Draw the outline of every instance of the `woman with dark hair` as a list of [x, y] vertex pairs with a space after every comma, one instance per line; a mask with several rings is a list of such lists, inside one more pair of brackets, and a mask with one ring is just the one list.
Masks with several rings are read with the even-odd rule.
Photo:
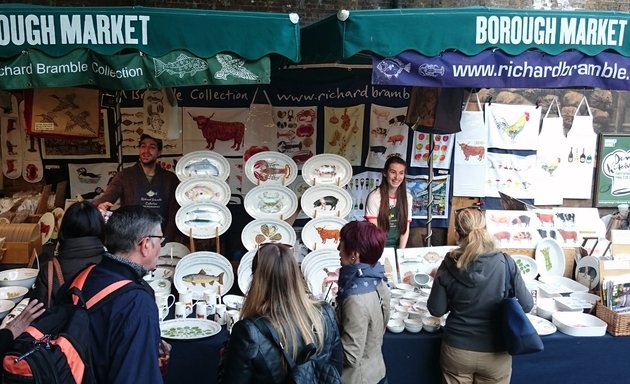
[[399, 157], [393, 156], [388, 159], [385, 164], [383, 170], [382, 181], [379, 186], [370, 192], [366, 200], [365, 217], [368, 221], [376, 225], [387, 233], [386, 247], [390, 247], [405, 248], [409, 237], [409, 224], [411, 220], [412, 197], [407, 190], [405, 177], [406, 167], [405, 161]]
[[384, 268], [378, 261], [384, 251], [385, 233], [374, 224], [367, 222], [352, 221], [343, 226], [340, 233], [340, 242], [338, 247], [342, 266], [339, 273], [337, 300], [337, 312], [344, 353], [344, 366], [342, 378], [343, 383], [386, 383], [386, 369], [382, 353], [383, 338], [389, 317], [390, 292], [385, 283]]
[[330, 370], [330, 374], [339, 376], [342, 368], [342, 353], [340, 337], [333, 309], [328, 303], [315, 301], [308, 294], [291, 246], [278, 243], [266, 243], [261, 245], [252, 262], [252, 281], [241, 311], [241, 320], [234, 324], [220, 375], [224, 383], [236, 384], [243, 383], [259, 384], [288, 382], [288, 372], [286, 360], [282, 351], [274, 342], [270, 331], [274, 332], [288, 354], [292, 357], [294, 362], [299, 360], [298, 356], [308, 347], [314, 349], [314, 359], [324, 364]]
[[447, 319], [442, 342], [440, 359], [442, 371], [443, 383], [510, 383], [512, 367], [512, 357], [506, 351], [500, 325], [500, 304], [505, 294], [505, 279], [511, 277], [506, 275], [506, 260], [514, 284], [512, 288], [525, 313], [533, 308], [533, 300], [513, 259], [497, 250], [493, 236], [487, 231], [485, 216], [477, 206], [459, 209], [455, 211], [455, 238], [460, 246], [448, 253], [439, 267], [433, 283], [427, 306], [432, 315], [441, 316], [450, 311]]
[[[81, 270], [88, 265], [100, 262], [105, 251], [103, 240], [104, 219], [99, 210], [94, 205], [87, 201], [73, 203], [66, 211], [61, 222], [58, 237], [59, 241], [57, 250], [55, 255], [44, 268], [41, 268], [36, 282], [33, 297], [44, 303], [48, 308], [52, 304], [60, 284], [53, 264], [56, 258], [64, 281], [70, 280]], [[52, 281], [52, 291], [48, 292], [49, 272], [53, 270]]]

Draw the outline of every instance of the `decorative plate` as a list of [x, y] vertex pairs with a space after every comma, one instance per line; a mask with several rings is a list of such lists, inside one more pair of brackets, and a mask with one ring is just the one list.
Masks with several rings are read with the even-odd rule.
[[223, 302], [228, 308], [229, 309], [235, 309], [240, 310], [243, 305], [245, 298], [244, 296], [228, 294], [223, 297]]
[[54, 215], [50, 212], [45, 212], [40, 218], [38, 222], [39, 224], [41, 235], [42, 240], [42, 244], [47, 243], [50, 239], [53, 233], [55, 226], [55, 219]]
[[251, 284], [252, 276], [252, 265], [253, 259], [256, 254], [257, 250], [255, 249], [248, 252], [241, 258], [237, 271], [237, 280], [239, 288], [244, 295], [246, 295], [248, 291]]
[[221, 326], [217, 323], [213, 321], [201, 319], [194, 319], [174, 319], [165, 321], [160, 323], [161, 337], [169, 339], [186, 340], [198, 339], [213, 336], [217, 334], [221, 331]]
[[64, 209], [59, 207], [52, 209], [52, 213], [55, 219], [55, 223], [53, 232], [51, 238], [53, 239], [57, 239], [58, 235], [58, 233], [64, 213]]
[[245, 226], [241, 234], [241, 239], [244, 246], [248, 251], [255, 250], [259, 244], [266, 242], [273, 241], [280, 242], [291, 245], [295, 244], [297, 237], [296, 233], [291, 225], [284, 221], [276, 219], [258, 219], [250, 222]]
[[230, 290], [234, 282], [234, 273], [230, 262], [223, 256], [215, 252], [203, 251], [191, 253], [183, 258], [176, 266], [173, 281], [178, 291], [191, 291], [195, 300], [203, 300], [203, 291], [207, 289], [211, 286], [218, 286], [218, 290], [219, 294], [224, 295]]
[[575, 271], [575, 277], [576, 281], [587, 287], [591, 290], [596, 287], [599, 283], [600, 278], [599, 269], [599, 260], [592, 256], [585, 256], [580, 259], [577, 263]]
[[540, 275], [552, 275], [561, 276], [564, 274], [565, 266], [565, 257], [561, 245], [555, 240], [550, 238], [546, 238], [538, 242], [535, 252], [535, 258]]
[[302, 195], [301, 200], [301, 207], [305, 214], [311, 218], [327, 216], [335, 216], [343, 218], [347, 216], [350, 212], [353, 204], [351, 195], [343, 188], [332, 185], [318, 185], [307, 189]]
[[339, 270], [341, 266], [339, 255], [338, 255], [332, 254], [322, 254], [308, 266], [304, 273], [305, 278], [312, 294], [317, 298], [324, 300], [329, 301], [335, 298], [338, 290], [338, 286]]
[[557, 327], [551, 322], [543, 318], [530, 314], [526, 314], [526, 315], [536, 330], [538, 334], [542, 336], [547, 335], [553, 334], [557, 331]]
[[188, 153], [179, 160], [176, 165], [175, 172], [179, 179], [183, 181], [195, 176], [215, 176], [222, 180], [226, 180], [229, 175], [230, 169], [229, 163], [224, 156], [216, 152], [208, 150], [201, 150]]
[[321, 258], [328, 258], [333, 256], [339, 259], [340, 257], [339, 251], [335, 249], [322, 249], [320, 250], [312, 251], [307, 254], [302, 261], [300, 266], [303, 273], [308, 270], [311, 264], [315, 264]]
[[349, 161], [345, 158], [341, 156], [333, 154], [320, 154], [312, 157], [306, 161], [302, 167], [302, 176], [307, 183], [311, 186], [325, 184], [331, 184], [343, 187], [349, 182], [352, 177], [353, 173], [352, 167]]
[[286, 186], [266, 184], [253, 187], [246, 195], [244, 201], [244, 207], [248, 214], [256, 219], [270, 218], [284, 220], [290, 218], [296, 211], [298, 207], [298, 201], [294, 192]]
[[175, 219], [178, 229], [185, 235], [197, 239], [207, 239], [216, 237], [227, 231], [231, 224], [232, 220], [232, 215], [228, 208], [224, 205], [214, 202], [207, 202], [205, 203], [194, 203], [180, 208], [177, 213]]
[[301, 232], [301, 239], [305, 246], [311, 250], [328, 249], [337, 249], [339, 242], [339, 234], [341, 229], [348, 221], [342, 218], [332, 216], [313, 219], [306, 223]]
[[193, 177], [181, 182], [177, 187], [175, 193], [176, 200], [182, 207], [192, 203], [207, 202], [213, 201], [225, 206], [229, 202], [231, 195], [231, 191], [229, 185], [223, 180], [213, 176], [202, 176], [200, 177]]
[[536, 278], [538, 274], [538, 267], [535, 259], [526, 255], [511, 255], [520, 271], [523, 278], [527, 280], [532, 280]]
[[297, 164], [289, 156], [273, 151], [265, 151], [257, 153], [248, 159], [245, 165], [245, 174], [248, 179], [256, 185], [267, 183], [273, 183], [287, 185], [291, 183], [296, 179], [298, 170]]
[[158, 260], [157, 267], [172, 267], [176, 266], [179, 261], [185, 256], [190, 253], [189, 249], [184, 245], [180, 243], [176, 242], [169, 242], [162, 247]]

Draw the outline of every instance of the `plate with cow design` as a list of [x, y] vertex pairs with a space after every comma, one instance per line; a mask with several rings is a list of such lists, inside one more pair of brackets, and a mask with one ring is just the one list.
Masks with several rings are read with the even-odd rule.
[[219, 294], [224, 295], [230, 290], [234, 282], [234, 273], [230, 262], [222, 255], [214, 252], [204, 251], [190, 253], [183, 257], [176, 266], [173, 278], [173, 282], [176, 288], [180, 292], [189, 291], [193, 293], [193, 299], [198, 300], [203, 300], [203, 291], [212, 288], [216, 287]]
[[585, 256], [580, 259], [577, 263], [575, 271], [575, 280], [581, 284], [589, 288], [589, 290], [593, 290], [598, 284], [600, 279], [599, 266], [599, 261], [596, 257], [590, 256]]
[[336, 249], [339, 244], [339, 235], [341, 228], [349, 221], [335, 216], [326, 216], [324, 217], [318, 217], [307, 222], [302, 229], [301, 236], [302, 241], [307, 248], [311, 250], [328, 249]]
[[181, 158], [177, 163], [175, 168], [175, 172], [180, 181], [184, 181], [190, 178], [200, 176], [213, 176], [225, 181], [229, 177], [230, 167], [226, 158], [220, 154], [216, 152], [208, 150], [201, 150], [188, 153]]
[[232, 215], [228, 208], [224, 205], [212, 201], [203, 203], [193, 203], [180, 208], [177, 212], [175, 218], [176, 227], [185, 235], [197, 239], [208, 239], [216, 237], [226, 232], [230, 226], [232, 221]]
[[302, 167], [302, 175], [305, 181], [311, 186], [325, 184], [343, 187], [349, 182], [353, 175], [351, 163], [344, 157], [334, 154], [320, 154], [312, 157], [306, 161]]
[[244, 207], [248, 214], [256, 219], [261, 219], [270, 218], [284, 220], [289, 218], [297, 211], [298, 205], [297, 195], [289, 188], [281, 185], [265, 184], [252, 188], [246, 195], [244, 199]]
[[231, 195], [231, 191], [229, 185], [223, 180], [214, 176], [201, 176], [190, 178], [181, 182], [177, 187], [175, 193], [176, 200], [180, 206], [185, 206], [194, 203], [200, 203], [213, 201], [225, 205], [229, 202]]
[[564, 253], [561, 246], [556, 240], [550, 238], [546, 238], [538, 242], [535, 252], [535, 259], [538, 266], [538, 271], [541, 276], [547, 275], [564, 276], [565, 264], [566, 263]]
[[335, 216], [345, 218], [350, 212], [352, 208], [352, 196], [343, 188], [332, 185], [318, 185], [309, 188], [301, 195], [301, 207], [305, 214], [312, 218], [327, 216]]
[[265, 151], [254, 154], [247, 160], [244, 171], [247, 178], [256, 185], [265, 184], [277, 184], [288, 185], [294, 181], [297, 177], [298, 169], [297, 165], [294, 160], [288, 156], [278, 152], [272, 151]]
[[245, 248], [249, 251], [256, 249], [259, 244], [266, 242], [280, 242], [291, 245], [295, 244], [297, 237], [296, 233], [291, 225], [284, 221], [276, 219], [257, 219], [248, 223], [243, 229], [241, 233], [241, 240]]

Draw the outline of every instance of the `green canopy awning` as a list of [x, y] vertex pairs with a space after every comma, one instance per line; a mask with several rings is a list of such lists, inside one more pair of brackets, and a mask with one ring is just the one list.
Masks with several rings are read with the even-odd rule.
[[302, 64], [337, 62], [347, 60], [360, 53], [375, 53], [383, 57], [391, 57], [410, 49], [426, 56], [436, 56], [443, 52], [451, 50], [472, 56], [489, 49], [498, 49], [510, 55], [515, 55], [534, 49], [553, 55], [566, 51], [573, 50], [592, 56], [604, 51], [613, 51], [625, 56], [630, 56], [630, 13], [615, 12], [507, 9], [480, 7], [461, 8], [433, 8], [342, 11], [302, 29]]
[[138, 7], [46, 7], [21, 4], [0, 5], [0, 89], [92, 85], [110, 89], [134, 89], [191, 85], [218, 84], [253, 84], [270, 82], [270, 56], [277, 55], [294, 62], [300, 61], [298, 15], [290, 14], [198, 10]]

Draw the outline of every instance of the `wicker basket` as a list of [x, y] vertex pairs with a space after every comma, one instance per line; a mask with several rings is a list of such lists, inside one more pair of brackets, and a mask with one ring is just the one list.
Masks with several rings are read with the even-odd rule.
[[614, 336], [625, 336], [630, 335], [630, 312], [622, 313], [618, 313], [605, 306], [599, 302], [597, 302], [596, 309], [596, 316], [608, 324], [607, 331]]

